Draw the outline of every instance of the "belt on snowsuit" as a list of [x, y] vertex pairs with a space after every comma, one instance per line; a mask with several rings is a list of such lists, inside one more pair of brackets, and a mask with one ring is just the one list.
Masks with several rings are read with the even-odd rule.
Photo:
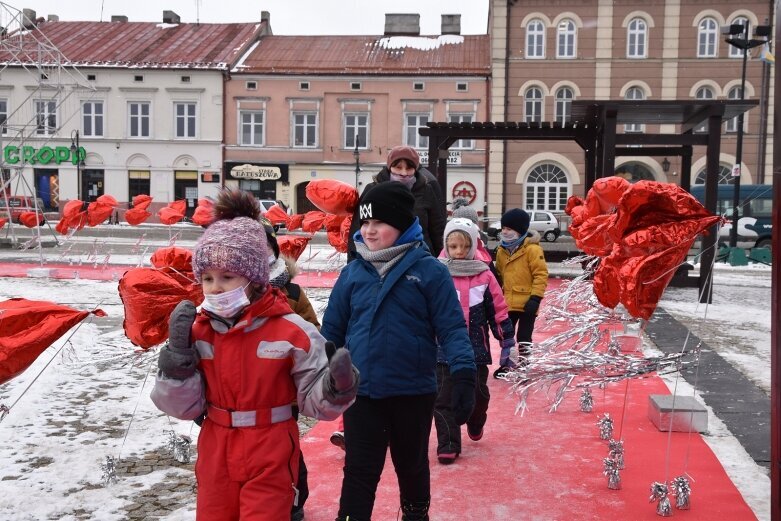
[[211, 404], [207, 404], [207, 418], [217, 424], [227, 428], [265, 426], [285, 421], [293, 417], [291, 404], [277, 407], [246, 411], [238, 411], [222, 409]]

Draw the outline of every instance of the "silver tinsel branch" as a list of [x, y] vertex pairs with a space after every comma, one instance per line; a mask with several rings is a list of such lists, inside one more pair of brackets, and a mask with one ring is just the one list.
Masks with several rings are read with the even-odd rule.
[[618, 469], [622, 470], [625, 468], [624, 459], [624, 451], [623, 440], [609, 439], [609, 457], [615, 460], [617, 464]]
[[609, 413], [604, 413], [604, 416], [599, 419], [596, 423], [599, 427], [601, 440], [609, 440], [612, 438], [613, 426], [613, 419], [611, 419]]
[[113, 456], [108, 455], [104, 462], [100, 464], [102, 472], [101, 480], [104, 487], [117, 483], [118, 479], [116, 473], [116, 462]]
[[676, 508], [682, 510], [686, 510], [690, 509], [690, 500], [691, 490], [689, 480], [684, 476], [679, 476], [670, 481], [670, 485], [672, 492], [676, 499]]
[[10, 408], [4, 404], [0, 404], [0, 422], [9, 414], [10, 410]]
[[589, 387], [584, 388], [580, 398], [580, 410], [583, 412], [592, 412], [594, 403], [593, 401], [593, 397]]
[[664, 517], [668, 517], [672, 516], [672, 510], [669, 498], [668, 497], [668, 488], [666, 484], [658, 482], [654, 482], [651, 486], [651, 495], [648, 502], [658, 501], [656, 511], [657, 515]]
[[169, 436], [168, 445], [169, 450], [173, 453], [173, 457], [178, 463], [189, 464], [191, 460], [191, 440], [189, 436], [181, 435], [172, 430], [167, 431]]
[[608, 489], [615, 490], [621, 490], [621, 480], [617, 463], [614, 459], [608, 457], [603, 459], [604, 468], [603, 473], [608, 479]]

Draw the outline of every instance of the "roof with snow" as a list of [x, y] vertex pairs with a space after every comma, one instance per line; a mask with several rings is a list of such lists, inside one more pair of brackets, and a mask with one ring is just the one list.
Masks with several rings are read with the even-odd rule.
[[233, 72], [264, 74], [350, 74], [373, 75], [405, 75], [414, 74], [459, 76], [472, 75], [490, 75], [489, 39], [487, 35], [395, 36], [284, 36], [270, 35], [262, 38], [259, 45], [248, 51], [234, 68]]
[[149, 22], [93, 22], [47, 21], [39, 23], [34, 30], [9, 33], [5, 38], [0, 53], [0, 64], [15, 65], [26, 63], [38, 63], [41, 41], [46, 47], [49, 42], [60, 51], [67, 60], [65, 64], [86, 67], [197, 68], [223, 70], [231, 67], [257, 37], [267, 22], [214, 24], [168, 24]]

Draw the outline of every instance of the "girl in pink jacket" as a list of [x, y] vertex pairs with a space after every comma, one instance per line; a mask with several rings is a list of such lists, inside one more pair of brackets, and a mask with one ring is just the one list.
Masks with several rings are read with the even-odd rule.
[[[454, 218], [447, 224], [444, 234], [445, 247], [440, 261], [447, 266], [453, 279], [467, 325], [477, 367], [477, 379], [475, 408], [467, 423], [467, 435], [475, 442], [482, 438], [490, 396], [487, 384], [488, 367], [492, 362], [490, 348], [489, 329], [501, 345], [500, 365], [511, 365], [510, 352], [516, 344], [512, 325], [501, 287], [486, 262], [478, 252], [479, 238], [477, 226], [468, 219]], [[447, 464], [454, 462], [461, 451], [461, 428], [455, 423], [451, 409], [451, 386], [449, 368], [440, 355], [437, 367], [438, 394], [435, 406], [435, 423], [438, 441], [437, 455], [440, 463]]]

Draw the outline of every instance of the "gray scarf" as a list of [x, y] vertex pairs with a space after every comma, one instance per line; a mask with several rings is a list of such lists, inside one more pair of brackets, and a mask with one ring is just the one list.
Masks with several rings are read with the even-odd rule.
[[445, 266], [446, 265], [452, 277], [471, 276], [477, 275], [489, 269], [488, 265], [485, 262], [478, 260], [441, 258], [439, 259]]
[[377, 271], [381, 279], [399, 262], [406, 252], [419, 242], [416, 241], [375, 251], [371, 251], [364, 243], [356, 241], [355, 244], [357, 253], [365, 260], [373, 265]]

